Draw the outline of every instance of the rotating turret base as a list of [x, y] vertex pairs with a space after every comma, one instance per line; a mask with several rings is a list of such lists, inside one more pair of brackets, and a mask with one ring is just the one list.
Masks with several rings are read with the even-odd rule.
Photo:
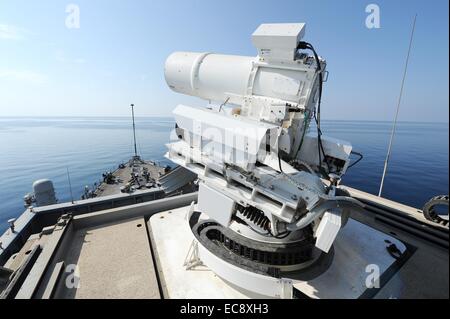
[[[193, 233], [188, 221], [192, 218], [192, 206], [157, 213], [151, 217], [149, 223], [149, 231], [156, 264], [162, 284], [164, 298], [192, 298], [197, 299], [222, 298], [320, 298], [334, 298], [345, 299], [374, 297], [388, 282], [390, 294], [393, 298], [400, 295], [403, 288], [400, 276], [394, 276], [409, 256], [406, 245], [391, 235], [379, 231], [352, 219], [347, 224], [341, 231], [329, 253], [323, 253], [310, 265], [301, 270], [291, 271], [281, 270], [278, 278], [238, 266], [218, 256], [202, 244]], [[374, 264], [381, 277], [380, 289], [373, 289], [365, 286], [373, 273]], [[393, 245], [399, 249], [400, 256], [392, 256], [386, 248]], [[199, 221], [209, 220], [208, 216], [201, 214]], [[186, 267], [187, 261], [195, 261], [192, 267]]]
[[201, 212], [194, 212], [189, 219], [189, 224], [194, 235], [198, 242], [213, 254], [225, 261], [242, 269], [266, 276], [270, 276], [276, 278], [281, 278], [284, 273], [295, 271], [306, 268], [314, 264], [322, 254], [319, 250], [315, 248], [315, 242], [310, 229], [306, 229], [299, 235], [297, 234], [294, 241], [285, 240], [281, 240], [269, 237], [263, 242], [244, 236], [229, 228], [224, 227], [213, 220], [200, 220]]

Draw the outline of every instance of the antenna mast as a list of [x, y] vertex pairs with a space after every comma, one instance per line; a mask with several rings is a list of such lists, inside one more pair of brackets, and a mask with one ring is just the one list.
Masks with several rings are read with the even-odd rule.
[[410, 39], [408, 51], [406, 59], [404, 71], [401, 86], [397, 107], [396, 113], [393, 124], [387, 155], [385, 160], [382, 178], [381, 182], [378, 196], [381, 197], [383, 189], [385, 177], [387, 171], [388, 163], [390, 158], [393, 141], [396, 130], [398, 116], [403, 93], [405, 79], [406, 77], [409, 60], [413, 39], [415, 29], [417, 14], [416, 14], [413, 21]]
[[135, 157], [137, 157], [138, 156], [137, 151], [136, 140], [135, 127], [134, 110], [134, 104], [131, 104], [132, 114], [133, 129], [134, 145], [134, 149]]

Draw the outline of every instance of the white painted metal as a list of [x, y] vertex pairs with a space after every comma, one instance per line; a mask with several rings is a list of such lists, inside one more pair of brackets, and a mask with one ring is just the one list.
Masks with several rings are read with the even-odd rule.
[[57, 201], [52, 181], [51, 181], [47, 179], [42, 179], [35, 181], [33, 184], [33, 190], [35, 198], [36, 204], [36, 206], [44, 206], [56, 204]]
[[[386, 249], [387, 245], [394, 244], [402, 254], [406, 251], [405, 245], [397, 239], [391, 236], [354, 220], [350, 219], [347, 225], [340, 232], [334, 243], [334, 255], [332, 264], [324, 273], [311, 279], [305, 280], [296, 280], [293, 284], [295, 288], [299, 290], [309, 297], [316, 299], [352, 299], [359, 298], [365, 292], [369, 290], [366, 283], [377, 282], [378, 276], [370, 277], [378, 274], [381, 276], [388, 271], [388, 269], [396, 263], [396, 259], [390, 255]], [[389, 282], [390, 298], [397, 298], [401, 296], [404, 285], [402, 276], [395, 276]], [[380, 290], [375, 288], [372, 292], [376, 293]]]
[[292, 280], [284, 278], [277, 278], [266, 276], [242, 269], [219, 258], [199, 243], [198, 248], [200, 258], [208, 268], [213, 269], [216, 274], [226, 281], [239, 287], [241, 287], [255, 293], [265, 296], [274, 298], [291, 299], [293, 295], [292, 284]]
[[[264, 161], [266, 154], [266, 145], [268, 142], [272, 150], [275, 146], [277, 133], [278, 133], [278, 127], [274, 125], [258, 122], [248, 119], [242, 119], [238, 121], [233, 117], [220, 113], [191, 107], [182, 105], [178, 105], [173, 112], [178, 127], [184, 130], [185, 134], [184, 140], [194, 149], [198, 149], [205, 156], [218, 163], [226, 163], [238, 166], [246, 170], [251, 170], [257, 161]], [[265, 139], [268, 135], [274, 137], [271, 139]]]
[[[323, 272], [304, 280], [294, 273], [288, 278], [281, 280], [265, 276], [256, 275], [224, 262], [211, 254], [199, 244], [197, 255], [205, 263], [189, 270], [183, 266], [185, 255], [191, 245], [194, 236], [185, 221], [185, 215], [189, 216], [190, 206], [177, 209], [158, 213], [151, 217], [149, 223], [161, 272], [168, 298], [197, 298], [201, 299], [222, 298], [242, 298], [255, 297], [254, 289], [263, 294], [255, 295], [261, 297], [268, 297], [289, 298], [293, 287], [297, 289], [310, 298], [325, 299], [330, 298], [349, 299], [358, 298], [367, 290], [366, 281], [371, 272], [370, 265], [377, 265], [382, 276], [397, 260], [386, 251], [386, 240], [395, 245], [401, 252], [405, 252], [406, 248], [402, 242], [395, 238], [351, 219], [339, 234], [334, 244], [334, 257], [330, 267]], [[390, 282], [391, 297], [395, 299], [401, 293], [402, 285], [402, 278], [395, 276]], [[391, 288], [397, 286], [397, 291]], [[227, 280], [228, 275], [232, 281]], [[238, 287], [246, 289], [241, 291]]]
[[324, 213], [324, 214], [315, 233], [316, 235], [316, 242], [315, 246], [324, 252], [328, 253], [331, 248], [333, 243], [341, 228], [342, 224], [341, 217], [341, 213], [337, 211], [328, 211]]
[[304, 37], [305, 31], [305, 23], [286, 23], [284, 24], [261, 24], [253, 34], [252, 37], [252, 41], [254, 45], [258, 50], [258, 55], [266, 60], [275, 61], [292, 61], [294, 58], [297, 45], [300, 40]]
[[208, 100], [223, 102], [230, 97], [230, 103], [240, 104], [246, 91], [249, 74], [251, 72], [255, 58], [251, 57], [236, 56], [206, 53], [182, 52], [175, 52], [167, 58], [165, 66], [165, 78], [168, 85], [171, 89], [177, 92], [202, 98]]
[[[327, 164], [322, 157], [319, 163], [317, 138], [305, 135], [317, 103], [319, 83], [318, 62], [322, 73], [327, 66], [323, 59], [297, 53], [297, 47], [305, 32], [305, 24], [267, 24], [259, 27], [251, 37], [258, 50], [258, 57], [232, 56], [208, 53], [177, 52], [168, 57], [165, 67], [165, 77], [170, 88], [177, 92], [195, 96], [208, 100], [208, 107], [217, 103], [218, 108], [203, 109], [180, 105], [174, 111], [177, 141], [169, 144], [166, 156], [171, 160], [197, 174], [200, 181], [199, 209], [226, 227], [230, 227], [232, 216], [248, 207], [256, 208], [258, 214], [262, 213], [269, 221], [270, 230], [265, 230], [269, 236], [301, 231], [310, 225], [317, 230], [317, 223], [326, 211], [347, 209], [358, 202], [350, 198], [335, 195], [336, 185], [326, 185], [316, 173], [326, 165], [338, 175], [343, 174], [348, 164], [351, 147], [349, 143], [329, 138], [323, 138], [323, 147], [327, 156]], [[238, 286], [250, 287], [253, 292], [274, 297], [283, 297], [292, 293], [285, 290], [286, 282], [260, 276], [223, 262], [203, 247], [199, 247], [199, 254], [203, 256], [202, 260], [220, 276]], [[319, 247], [327, 252], [339, 229], [326, 217], [320, 229]], [[306, 170], [299, 171], [292, 166], [293, 160], [306, 163]], [[286, 242], [296, 239], [295, 235], [282, 237]], [[231, 111], [222, 110], [227, 104], [233, 107]]]
[[195, 267], [188, 271], [184, 265], [186, 256], [192, 243], [195, 239], [184, 217], [189, 217], [190, 205], [182, 208], [173, 209], [169, 211], [162, 211], [152, 216], [148, 223], [150, 231], [152, 235], [152, 242], [155, 255], [158, 261], [158, 268], [160, 272], [163, 285], [164, 297], [170, 299], [212, 299], [220, 298], [240, 299], [249, 297], [230, 286], [226, 283], [212, 271], [205, 266], [198, 263]]
[[[336, 166], [330, 163], [332, 171], [338, 171], [342, 174], [345, 174], [349, 164], [348, 160], [352, 150], [352, 146], [350, 143], [343, 140], [339, 140], [328, 136], [322, 135], [321, 139], [325, 154], [330, 157], [341, 160], [345, 163], [343, 166]], [[307, 134], [304, 139], [302, 147], [298, 154], [297, 160], [298, 159], [307, 163], [313, 166], [317, 166], [319, 161], [318, 153], [311, 150], [318, 150], [318, 141], [317, 134]]]
[[[323, 195], [325, 199], [329, 198], [325, 195], [325, 187], [322, 182], [317, 176], [304, 172], [296, 172], [289, 175], [280, 175], [277, 171], [267, 167], [257, 167], [253, 170], [253, 174], [259, 179], [259, 183], [251, 182], [243, 175], [236, 170], [229, 168], [225, 170], [225, 166], [203, 158], [202, 153], [195, 149], [191, 149], [185, 142], [181, 141], [169, 145], [169, 152], [165, 155], [178, 165], [182, 165], [196, 174], [202, 180], [222, 193], [243, 205], [251, 205], [263, 211], [268, 216], [275, 216], [281, 220], [291, 224], [294, 220], [295, 214], [298, 204], [298, 198], [305, 198], [308, 208], [312, 209]], [[204, 162], [205, 166], [196, 164]], [[226, 176], [222, 174], [226, 170]], [[301, 190], [299, 186], [303, 187]]]
[[[305, 117], [311, 117], [317, 100], [318, 76], [315, 64], [306, 58], [295, 60], [296, 44], [304, 36], [305, 24], [268, 24], [259, 26], [253, 36], [253, 42], [260, 49], [258, 57], [232, 56], [208, 53], [178, 52], [174, 53], [168, 57], [165, 67], [165, 77], [170, 88], [177, 92], [195, 96], [221, 104], [225, 102], [232, 105], [237, 105], [237, 112], [240, 116], [229, 116], [235, 123], [232, 127], [240, 126], [247, 127], [246, 119], [253, 119], [261, 125], [265, 122], [273, 123], [280, 128], [276, 137], [278, 148], [293, 156], [297, 156], [297, 151], [302, 142], [303, 133], [307, 128]], [[281, 62], [277, 59], [267, 59], [262, 56], [262, 52], [273, 54], [277, 50], [289, 50], [288, 58]], [[326, 146], [332, 149], [341, 149], [343, 144], [352, 147], [346, 142], [329, 139]], [[317, 147], [303, 145], [301, 150], [307, 154], [317, 154]], [[349, 152], [346, 147], [345, 151], [340, 151], [338, 159], [342, 159], [347, 164], [349, 160]], [[314, 161], [304, 160], [307, 164], [317, 166], [318, 160]], [[326, 65], [324, 60], [320, 60], [322, 70], [325, 70]], [[270, 46], [276, 50], [268, 53]], [[340, 166], [338, 171], [346, 172]]]
[[[252, 57], [225, 55], [208, 53], [176, 52], [170, 55], [166, 61], [165, 68], [165, 76], [168, 86], [174, 91], [222, 103], [227, 100], [229, 104], [242, 105], [242, 110], [241, 114], [258, 120], [263, 119], [267, 121], [280, 123], [285, 120], [291, 121], [286, 112], [286, 103], [290, 103], [295, 108], [300, 110], [313, 109], [316, 102], [315, 97], [317, 93], [318, 81], [315, 66], [303, 61], [294, 61], [295, 48], [289, 48], [291, 58], [282, 62], [270, 60], [266, 61], [262, 56]], [[286, 36], [276, 35], [256, 37], [256, 43], [263, 45], [270, 38], [273, 43], [279, 42], [281, 37], [281, 44], [288, 39], [289, 43], [298, 36]], [[299, 113], [294, 115], [296, 119], [303, 119], [303, 113]], [[322, 68], [325, 69], [325, 61], [321, 60]]]
[[198, 207], [199, 211], [206, 213], [209, 217], [213, 219], [217, 222], [225, 227], [228, 227], [230, 223], [232, 214], [234, 213], [235, 201], [229, 197], [224, 195], [202, 182], [199, 186], [199, 192]]
[[[315, 66], [305, 59], [296, 61], [293, 55], [288, 62], [265, 61], [261, 56], [254, 58], [218, 55], [206, 53], [182, 53], [172, 54], [167, 60], [165, 72], [168, 84], [175, 91], [208, 99], [229, 101], [241, 105], [239, 112], [235, 114], [180, 105], [174, 111], [181, 141], [169, 144], [168, 158], [194, 172], [209, 185], [242, 205], [251, 205], [263, 211], [273, 222], [273, 216], [292, 224], [300, 199], [306, 202], [308, 209], [313, 209], [321, 200], [328, 200], [333, 198], [324, 196], [325, 190], [323, 183], [310, 172], [300, 174], [277, 155], [280, 145], [286, 151], [296, 155], [295, 146], [300, 144], [298, 138], [306, 128], [304, 116], [310, 116], [316, 102], [317, 75]], [[304, 32], [304, 24], [263, 26], [253, 35], [256, 45], [264, 46], [272, 41], [275, 47], [293, 51]], [[345, 165], [333, 170], [345, 170], [351, 149], [350, 143], [325, 138], [323, 144], [328, 156], [344, 161]], [[307, 164], [318, 167], [317, 139], [305, 136], [299, 159]], [[258, 161], [275, 170], [270, 172], [255, 166]], [[244, 174], [236, 169], [243, 168]]]

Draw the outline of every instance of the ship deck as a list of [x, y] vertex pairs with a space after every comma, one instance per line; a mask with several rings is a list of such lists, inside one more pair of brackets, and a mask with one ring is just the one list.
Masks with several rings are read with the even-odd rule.
[[[207, 269], [203, 268], [187, 271], [183, 266], [182, 261], [187, 253], [188, 240], [178, 241], [181, 233], [183, 223], [171, 224], [176, 216], [182, 221], [192, 202], [197, 200], [195, 193], [103, 210], [76, 216], [64, 215], [55, 226], [48, 227], [38, 234], [31, 236], [19, 252], [13, 255], [3, 266], [16, 272], [15, 278], [16, 282], [3, 293], [3, 297], [13, 298], [142, 298], [205, 297], [205, 293], [211, 288], [215, 292], [206, 296], [222, 298], [246, 298], [245, 294], [231, 287]], [[408, 247], [408, 257], [385, 281], [380, 289], [370, 295], [376, 298], [449, 298], [448, 263], [448, 228], [426, 221], [416, 209], [370, 195], [356, 190], [348, 189], [352, 195], [368, 204], [364, 213], [352, 215], [353, 219], [402, 242]], [[79, 276], [79, 286], [67, 285], [74, 275]], [[203, 285], [201, 290], [188, 285], [197, 279]], [[172, 260], [172, 266], [176, 271], [169, 270], [163, 260]], [[162, 232], [162, 223], [166, 223], [170, 232]], [[175, 273], [186, 275], [175, 280]], [[70, 265], [77, 265], [75, 274]]]
[[[160, 166], [151, 161], [144, 161], [138, 157], [134, 157], [128, 162], [120, 166], [110, 174], [113, 176], [112, 181], [108, 183], [104, 180], [94, 191], [94, 197], [107, 196], [121, 193], [123, 186], [124, 188], [128, 184], [135, 187], [137, 189], [156, 188], [158, 179], [166, 173], [165, 167]], [[148, 172], [148, 178], [145, 177], [144, 172]], [[132, 176], [136, 173], [136, 177]]]
[[[81, 275], [78, 289], [61, 289], [59, 292], [55, 291], [54, 297], [67, 299], [74, 298], [79, 299], [126, 298], [149, 299], [160, 298], [158, 284], [147, 234], [144, 217], [120, 222], [115, 222], [105, 225], [76, 229], [73, 233], [70, 248], [63, 257], [65, 265], [76, 264]], [[106, 275], [109, 280], [104, 280]]]

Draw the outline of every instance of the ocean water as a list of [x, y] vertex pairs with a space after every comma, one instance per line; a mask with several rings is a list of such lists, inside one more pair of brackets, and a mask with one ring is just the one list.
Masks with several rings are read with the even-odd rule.
[[[24, 210], [23, 197], [31, 188], [32, 182], [43, 177], [53, 180], [58, 200], [62, 202], [71, 200], [67, 173], [69, 169], [74, 199], [79, 199], [85, 185], [92, 185], [99, 181], [103, 172], [115, 169], [120, 163], [129, 159], [133, 155], [132, 132], [129, 118], [0, 118], [0, 233], [7, 228], [6, 221], [10, 218], [19, 216]], [[427, 200], [436, 195], [449, 193], [449, 123], [404, 123], [398, 124], [390, 163], [385, 183], [383, 196], [414, 207], [422, 207]], [[323, 121], [321, 129], [325, 135], [350, 141], [356, 151], [363, 153], [364, 159], [348, 171], [343, 180], [345, 184], [377, 195], [381, 177], [392, 123], [381, 122]], [[174, 123], [171, 118], [140, 118], [136, 119], [138, 151], [142, 158], [155, 161], [165, 165], [170, 164], [163, 156]]]

